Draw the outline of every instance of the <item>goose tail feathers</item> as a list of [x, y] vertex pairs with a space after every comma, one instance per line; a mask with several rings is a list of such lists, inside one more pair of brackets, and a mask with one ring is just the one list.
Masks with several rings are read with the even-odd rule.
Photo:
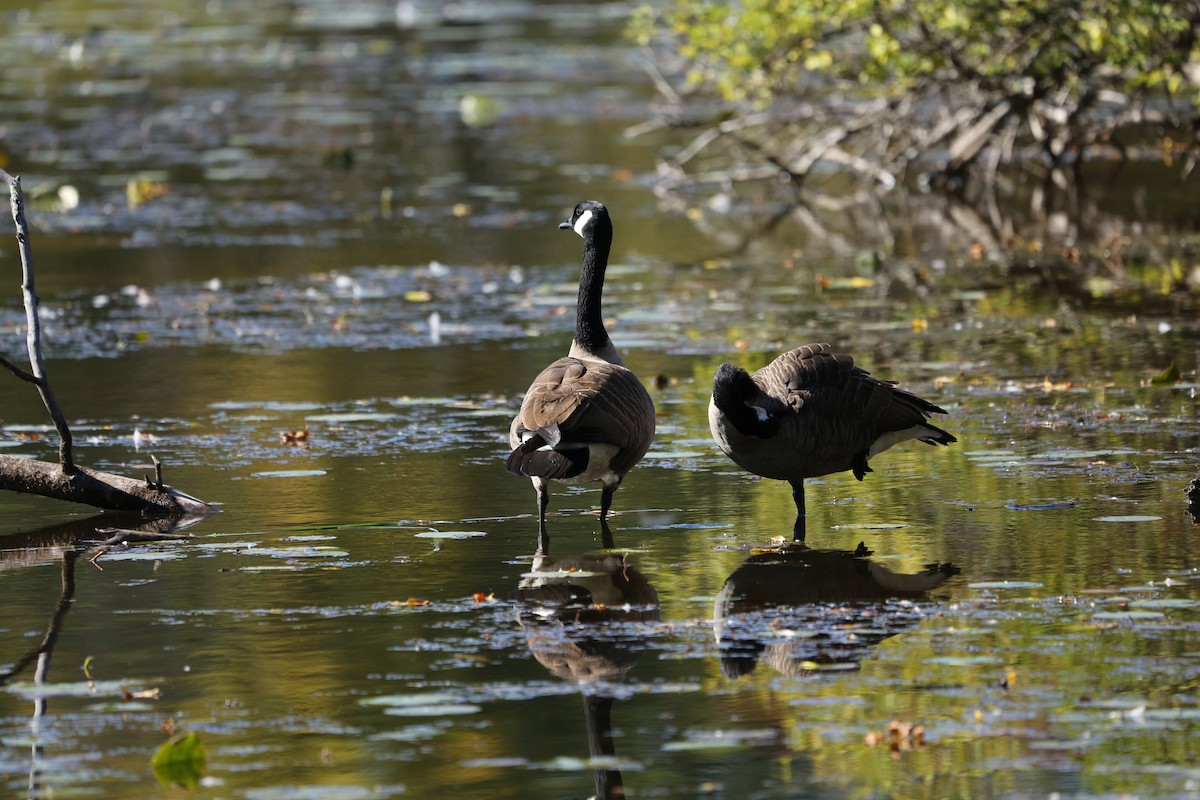
[[554, 449], [562, 437], [556, 425], [553, 429], [541, 429], [525, 438], [518, 447], [514, 449], [506, 459], [506, 467], [509, 472], [518, 475], [551, 479], [569, 478], [582, 474], [588, 465], [589, 453], [587, 448]]

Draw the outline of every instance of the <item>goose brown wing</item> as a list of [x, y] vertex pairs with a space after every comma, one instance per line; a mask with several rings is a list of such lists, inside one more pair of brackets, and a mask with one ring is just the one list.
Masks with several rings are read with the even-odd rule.
[[850, 355], [832, 353], [829, 344], [816, 343], [802, 346], [781, 355], [752, 375], [753, 379], [765, 395], [785, 405], [794, 413], [807, 406], [809, 411], [814, 411], [813, 405], [820, 407], [831, 406], [821, 411], [828, 413], [843, 402], [843, 395], [857, 393], [857, 387], [851, 386], [856, 373], [867, 374], [854, 365], [853, 359]]
[[785, 404], [795, 413], [803, 413], [830, 422], [854, 423], [869, 426], [871, 436], [906, 429], [925, 422], [930, 413], [944, 413], [942, 409], [907, 392], [896, 388], [894, 382], [877, 379], [855, 364], [852, 356], [832, 352], [829, 344], [808, 344], [783, 354], [755, 374], [754, 378], [766, 394]]
[[513, 437], [519, 440], [522, 433], [557, 427], [561, 441], [613, 444], [621, 450], [612, 462], [613, 469], [622, 473], [638, 462], [648, 449], [654, 433], [654, 406], [643, 385], [629, 369], [606, 362], [564, 357], [551, 364], [536, 378], [526, 395], [512, 429]]

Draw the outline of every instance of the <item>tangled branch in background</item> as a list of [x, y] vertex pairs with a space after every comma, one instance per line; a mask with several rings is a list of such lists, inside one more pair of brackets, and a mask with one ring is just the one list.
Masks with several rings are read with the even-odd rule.
[[885, 189], [906, 182], [960, 190], [974, 181], [993, 190], [1009, 166], [1068, 185], [1091, 156], [1125, 159], [1144, 156], [1150, 147], [1170, 163], [1180, 162], [1184, 178], [1194, 166], [1200, 129], [1200, 2], [1160, 3], [1089, 0], [1071, 5], [1051, 0], [896, 0], [868, 3], [851, 0], [815, 0], [811, 2], [675, 0], [660, 13], [645, 7], [636, 16], [631, 33], [653, 49], [655, 79], [665, 100], [662, 116], [630, 132], [635, 134], [656, 127], [700, 130], [692, 141], [659, 167], [664, 187], [769, 179], [798, 189], [816, 173], [851, 173]]

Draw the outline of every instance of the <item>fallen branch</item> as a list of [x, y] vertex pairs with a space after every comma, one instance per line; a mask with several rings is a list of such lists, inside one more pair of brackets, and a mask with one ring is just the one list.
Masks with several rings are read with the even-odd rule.
[[19, 178], [0, 170], [0, 177], [9, 185], [10, 201], [22, 267], [22, 291], [27, 322], [26, 341], [31, 370], [27, 371], [0, 356], [0, 365], [20, 379], [35, 385], [60, 437], [58, 464], [0, 455], [0, 488], [81, 503], [112, 511], [133, 511], [144, 515], [191, 516], [207, 516], [217, 511], [212, 506], [162, 483], [162, 465], [154, 456], [155, 478], [142, 481], [78, 467], [74, 461], [71, 431], [49, 382], [43, 357], [38, 298], [35, 289], [33, 261]]
[[73, 458], [71, 432], [47, 378], [41, 346], [41, 330], [37, 296], [35, 292], [33, 262], [24, 210], [24, 200], [19, 178], [0, 169], [0, 175], [9, 185], [11, 211], [14, 220], [22, 267], [22, 290], [27, 322], [26, 342], [32, 371], [28, 373], [6, 360], [0, 359], [3, 365], [21, 379], [35, 384], [60, 437], [59, 458], [63, 472], [69, 474], [75, 470]]
[[78, 467], [71, 475], [64, 474], [57, 464], [0, 454], [0, 488], [84, 504], [113, 511], [139, 512], [145, 514], [213, 514], [217, 509], [192, 496], [165, 485], [160, 488], [151, 482]]

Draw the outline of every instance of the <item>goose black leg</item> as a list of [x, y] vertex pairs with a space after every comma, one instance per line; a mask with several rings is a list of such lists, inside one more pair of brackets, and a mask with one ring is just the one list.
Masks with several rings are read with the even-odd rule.
[[606, 484], [602, 488], [601, 501], [600, 518], [602, 522], [606, 521], [615, 491], [615, 487], [611, 487]]
[[604, 549], [611, 549], [615, 547], [613, 535], [607, 521], [602, 519], [601, 522], [601, 544]]
[[545, 486], [538, 486], [536, 490], [537, 494], [538, 516], [538, 543], [537, 550], [535, 555], [544, 556], [548, 554], [549, 540], [546, 528], [546, 513], [548, 505], [548, 493]]
[[612, 534], [607, 523], [607, 517], [615, 491], [615, 487], [611, 487], [605, 483], [602, 488], [600, 517], [602, 540], [602, 547], [610, 549], [614, 546]]
[[793, 491], [793, 498], [797, 510], [797, 514], [793, 530], [793, 540], [796, 542], [804, 542], [806, 534], [806, 522], [805, 499], [804, 489], [802, 481], [790, 481]]

